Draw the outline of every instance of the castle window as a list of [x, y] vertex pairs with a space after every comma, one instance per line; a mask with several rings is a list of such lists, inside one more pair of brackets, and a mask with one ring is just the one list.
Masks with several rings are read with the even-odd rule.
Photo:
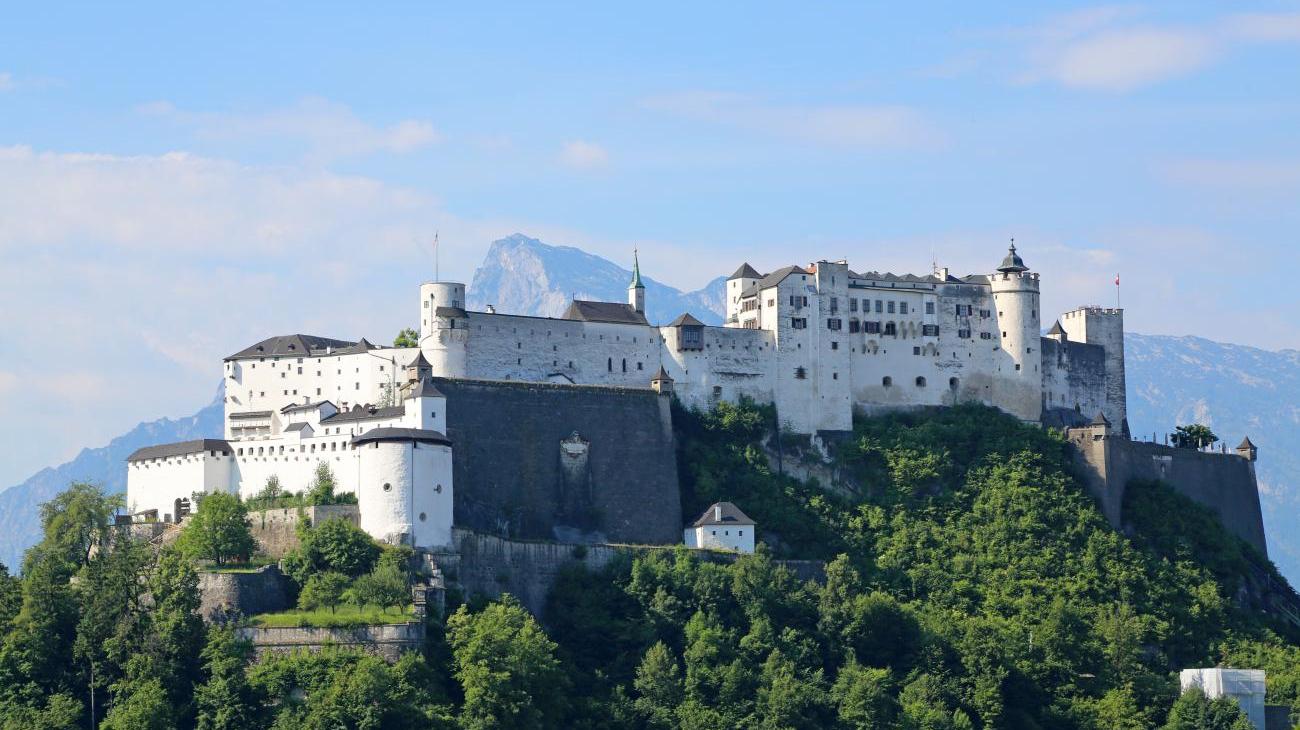
[[384, 483], [382, 489], [383, 487], [383, 491], [387, 492], [391, 491], [392, 487], [390, 483]]
[[1007, 337], [1007, 332], [1005, 331], [1002, 332], [1002, 337], [1005, 338]]
[[1021, 364], [1017, 363], [1016, 365], [1015, 363], [1015, 369], [1016, 371], [1020, 371], [1021, 369]]
[[608, 372], [612, 372], [612, 358], [607, 358], [607, 370]]
[[858, 312], [858, 300], [855, 298], [849, 298], [849, 312]]
[[949, 387], [954, 390], [958, 389], [959, 383], [959, 379], [956, 377], [951, 377], [949, 380]]
[[902, 301], [904, 302], [899, 302], [899, 314], [908, 314], [908, 305], [906, 301]]
[[625, 358], [623, 358], [621, 363], [622, 367], [622, 372], [626, 373], [627, 371], [627, 363]]
[[838, 380], [838, 374], [839, 373], [835, 372], [833, 374], [833, 380]]
[[971, 338], [971, 329], [958, 329], [957, 333], [958, 337], [962, 339], [966, 339]]
[[991, 311], [988, 309], [980, 309], [980, 318], [989, 318], [991, 315]]
[[926, 380], [924, 376], [917, 376], [915, 380], [916, 387], [926, 387]]
[[935, 303], [931, 301], [927, 301], [925, 304], [925, 313], [931, 315], [935, 313]]
[[913, 354], [917, 356], [921, 355], [921, 348], [918, 346], [914, 346], [913, 349]]
[[868, 321], [863, 323], [864, 326], [863, 331], [868, 334], [881, 334], [881, 322], [877, 321]]
[[877, 299], [875, 302], [875, 313], [882, 313], [883, 309], [883, 304], [882, 300]]
[[882, 379], [882, 387], [892, 387], [892, 377], [888, 376], [884, 376]]
[[722, 386], [713, 386], [712, 392], [715, 399], [722, 396]]
[[427, 521], [427, 514], [423, 512], [422, 511], [419, 515], [419, 519], [422, 523], [423, 522]]
[[922, 336], [939, 336], [939, 326], [934, 324], [926, 324], [922, 326]]
[[830, 313], [834, 314], [838, 312], [838, 297], [831, 297], [829, 304]]
[[984, 340], [992, 340], [992, 333], [988, 332], [980, 332], [980, 338]]
[[806, 318], [791, 318], [791, 327], [794, 329], [805, 329], [807, 325], [807, 321]]
[[895, 301], [891, 300], [887, 302], [887, 313], [895, 313], [896, 309], [896, 305]]
[[856, 319], [851, 319], [849, 325], [849, 333], [858, 333], [861, 329], [861, 323]]
[[639, 371], [643, 370], [643, 363], [638, 361], [637, 366], [637, 370]]
[[806, 368], [800, 366], [795, 369], [795, 379], [806, 379]]
[[839, 345], [838, 341], [832, 341], [831, 344], [831, 349], [834, 350], [838, 350], [838, 345]]
[[889, 322], [884, 324], [884, 330], [883, 334], [890, 336], [897, 336], [897, 327], [895, 322]]
[[841, 324], [842, 326], [841, 319], [835, 318], [833, 319], [828, 319], [827, 324], [828, 330], [835, 331], [841, 330]]

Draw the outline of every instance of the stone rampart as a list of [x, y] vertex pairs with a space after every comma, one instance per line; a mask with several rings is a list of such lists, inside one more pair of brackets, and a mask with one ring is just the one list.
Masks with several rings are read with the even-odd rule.
[[348, 520], [355, 525], [359, 523], [359, 510], [357, 505], [345, 504], [287, 508], [269, 509], [249, 513], [250, 530], [261, 552], [273, 558], [279, 559], [298, 546], [297, 525], [303, 519], [309, 520], [311, 524], [317, 525], [329, 519], [340, 518]]
[[292, 609], [288, 579], [280, 570], [278, 566], [270, 565], [253, 572], [199, 572], [200, 614], [208, 621], [222, 621], [235, 617]]
[[1153, 443], [1134, 441], [1113, 432], [1102, 435], [1093, 426], [1068, 430], [1067, 439], [1075, 446], [1076, 461], [1084, 475], [1089, 489], [1099, 501], [1108, 521], [1118, 529], [1123, 523], [1122, 511], [1125, 488], [1133, 480], [1158, 480], [1168, 483], [1178, 492], [1215, 512], [1229, 532], [1238, 536], [1266, 556], [1267, 550], [1258, 490], [1253, 464], [1242, 456], [1171, 447]]
[[447, 396], [447, 432], [454, 445], [454, 525], [502, 537], [570, 542], [663, 544], [680, 542], [682, 523], [669, 399], [648, 389], [437, 378], [435, 386]]
[[371, 625], [352, 628], [320, 628], [308, 627], [286, 628], [270, 628], [248, 627], [238, 629], [238, 635], [253, 645], [255, 657], [259, 659], [270, 653], [290, 653], [296, 651], [318, 652], [333, 647], [346, 647], [357, 648], [394, 663], [404, 652], [421, 650], [425, 635], [425, 625], [419, 621], [399, 624]]
[[[508, 592], [536, 615], [542, 616], [549, 593], [559, 575], [566, 567], [580, 565], [594, 571], [603, 568], [620, 555], [637, 555], [655, 551], [671, 551], [679, 546], [598, 544], [588, 545], [510, 540], [453, 528], [453, 553], [436, 554], [431, 557], [439, 568], [468, 595], [495, 599]], [[824, 581], [824, 562], [812, 560], [782, 560], [776, 562], [785, 566], [800, 580]], [[701, 560], [735, 561], [739, 554], [710, 551], [693, 551]]]

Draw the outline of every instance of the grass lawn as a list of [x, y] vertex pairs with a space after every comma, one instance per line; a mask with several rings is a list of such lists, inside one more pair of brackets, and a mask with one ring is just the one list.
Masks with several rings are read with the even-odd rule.
[[252, 626], [266, 628], [301, 627], [344, 628], [366, 625], [406, 623], [414, 620], [413, 606], [408, 605], [400, 610], [396, 609], [384, 610], [376, 606], [368, 606], [361, 608], [351, 604], [339, 605], [333, 612], [327, 609], [308, 611], [294, 610], [277, 613], [261, 614], [250, 617], [249, 621]]

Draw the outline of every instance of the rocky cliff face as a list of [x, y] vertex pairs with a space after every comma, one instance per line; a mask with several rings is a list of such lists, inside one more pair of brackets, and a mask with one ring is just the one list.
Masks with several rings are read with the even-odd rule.
[[[571, 247], [549, 245], [520, 233], [492, 242], [482, 265], [477, 269], [467, 295], [469, 308], [481, 310], [492, 304], [500, 313], [558, 317], [573, 299], [625, 302], [632, 273], [612, 262]], [[642, 279], [646, 287], [647, 317], [653, 323], [667, 323], [685, 311], [709, 324], [720, 324], [725, 310], [725, 276], [714, 280], [703, 289], [686, 293], [648, 277], [643, 268]]]

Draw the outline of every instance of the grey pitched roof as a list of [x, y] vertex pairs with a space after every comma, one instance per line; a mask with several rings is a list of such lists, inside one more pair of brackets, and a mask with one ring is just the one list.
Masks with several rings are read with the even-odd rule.
[[452, 442], [442, 433], [434, 430], [403, 428], [390, 428], [386, 427], [372, 429], [360, 435], [354, 437], [351, 442], [357, 444], [386, 441], [412, 441], [450, 446]]
[[1239, 450], [1251, 449], [1255, 449], [1256, 447], [1250, 440], [1248, 437], [1244, 437], [1242, 441], [1237, 448]]
[[463, 318], [468, 316], [468, 315], [465, 309], [454, 307], [437, 307], [435, 310], [435, 316], [440, 317]]
[[411, 391], [407, 398], [422, 397], [446, 397], [435, 386], [432, 380], [428, 378], [421, 378], [417, 385]]
[[413, 368], [426, 369], [430, 369], [433, 367], [424, 356], [422, 350], [420, 350], [412, 361], [405, 366], [408, 369]]
[[665, 368], [661, 364], [658, 369], [656, 373], [652, 376], [652, 380], [664, 380], [671, 381], [673, 380], [670, 375], [666, 372]]
[[378, 347], [363, 337], [359, 342], [355, 343], [348, 347], [333, 351], [331, 354], [352, 354], [369, 351], [369, 350], [378, 349]]
[[350, 422], [400, 417], [405, 414], [405, 406], [399, 406], [385, 407], [381, 408], [369, 405], [356, 405], [352, 409], [339, 412], [321, 420], [321, 424], [333, 424], [341, 422]]
[[747, 288], [742, 294], [742, 296], [749, 296], [755, 294], [764, 289], [779, 285], [786, 277], [794, 273], [804, 274], [808, 273], [803, 267], [797, 266], [786, 266], [762, 277], [759, 281]]
[[1049, 336], [1065, 336], [1066, 334], [1061, 325], [1058, 319], [1046, 335]]
[[270, 418], [272, 415], [272, 411], [264, 411], [242, 412], [229, 414], [229, 419], [233, 420]]
[[704, 323], [694, 317], [689, 313], [684, 313], [672, 321], [668, 326], [672, 327], [685, 326], [704, 326]]
[[[756, 525], [754, 521], [742, 512], [733, 502], [719, 502], [709, 506], [692, 524], [693, 528], [712, 525]], [[721, 514], [720, 520], [716, 515], [719, 510]]]
[[128, 462], [193, 454], [214, 450], [223, 452], [223, 455], [228, 455], [230, 451], [230, 443], [223, 439], [201, 439], [189, 441], [143, 447], [135, 451], [126, 458]]
[[335, 351], [347, 348], [355, 347], [358, 343], [342, 340], [302, 334], [293, 334], [272, 337], [257, 343], [224, 359], [231, 360], [277, 356], [304, 356], [317, 353], [322, 353], [327, 350]]
[[1103, 412], [1099, 411], [1092, 420], [1090, 425], [1097, 426], [1110, 426], [1111, 424], [1105, 416]]
[[317, 402], [311, 402], [303, 404], [291, 404], [280, 409], [280, 413], [287, 413], [304, 411], [315, 410], [326, 404], [333, 406], [334, 404], [327, 400]]
[[583, 321], [648, 325], [648, 321], [642, 313], [638, 312], [630, 305], [621, 303], [580, 300], [573, 300], [568, 308], [561, 317], [562, 319]]
[[745, 262], [727, 279], [730, 280], [745, 278], [752, 278], [756, 279], [761, 278], [762, 275], [749, 264]]
[[294, 432], [306, 430], [313, 430], [307, 422], [297, 422], [286, 427], [285, 432]]
[[997, 270], [1004, 273], [1010, 273], [1023, 272], [1028, 270], [1022, 259], [1017, 253], [1014, 243], [1010, 247], [1008, 253]]

